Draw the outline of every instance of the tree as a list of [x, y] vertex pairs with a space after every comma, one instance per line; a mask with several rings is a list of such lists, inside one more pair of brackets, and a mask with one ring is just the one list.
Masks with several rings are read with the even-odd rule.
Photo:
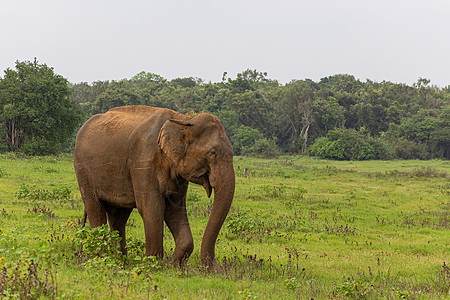
[[[432, 110], [422, 110], [416, 115], [408, 119], [405, 119], [400, 125], [395, 128], [392, 126], [394, 132], [396, 128], [397, 134], [396, 139], [404, 141], [399, 146], [401, 153], [405, 153], [405, 146], [407, 140], [409, 145], [414, 145], [409, 148], [415, 150], [410, 153], [403, 154], [401, 158], [418, 158], [422, 159], [435, 158], [450, 158], [450, 106], [446, 106], [442, 111]], [[416, 148], [421, 151], [415, 151]]]
[[246, 126], [257, 129], [266, 136], [270, 136], [273, 129], [273, 112], [272, 105], [263, 95], [256, 91], [245, 90], [245, 92], [232, 94], [234, 95], [229, 98], [229, 107], [237, 113], [239, 123]]
[[283, 95], [281, 99], [277, 104], [276, 108], [279, 118], [279, 133], [281, 136], [281, 140], [288, 141], [294, 148], [290, 150], [296, 151], [301, 141], [301, 153], [305, 155], [307, 148], [307, 144], [309, 136], [309, 130], [313, 122], [313, 111], [312, 109], [313, 103], [316, 97], [314, 88], [312, 86], [310, 81], [293, 81], [285, 85]]
[[340, 106], [336, 98], [330, 96], [326, 98], [319, 97], [315, 100], [312, 105], [313, 115], [315, 121], [315, 125], [317, 132], [320, 136], [326, 135], [328, 131], [337, 128], [342, 127], [345, 122], [344, 115], [344, 107]]
[[69, 98], [73, 101], [78, 104], [83, 111], [88, 114], [91, 114], [94, 102], [98, 99], [101, 94], [107, 90], [110, 84], [109, 81], [95, 81], [90, 86], [87, 82], [83, 82], [76, 84], [70, 84], [69, 86], [70, 90], [70, 94]]
[[109, 88], [104, 92], [100, 95], [94, 103], [92, 108], [94, 113], [103, 113], [114, 107], [130, 105], [136, 105], [141, 104], [137, 95], [136, 95], [129, 89], [125, 89], [120, 87], [114, 88]]
[[9, 150], [16, 151], [20, 150], [27, 154], [36, 155], [47, 154], [57, 152], [60, 146], [73, 132], [79, 125], [82, 119], [82, 112], [75, 102], [69, 100], [69, 90], [68, 81], [60, 75], [54, 73], [54, 69], [44, 64], [39, 64], [36, 58], [32, 61], [16, 62], [15, 70], [9, 69], [5, 70], [4, 78], [0, 80], [0, 118], [4, 126], [4, 137]]

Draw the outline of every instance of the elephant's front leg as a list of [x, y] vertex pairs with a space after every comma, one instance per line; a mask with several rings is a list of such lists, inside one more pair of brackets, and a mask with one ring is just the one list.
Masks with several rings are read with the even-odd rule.
[[166, 200], [166, 204], [165, 221], [167, 225], [172, 233], [175, 240], [175, 249], [173, 255], [174, 261], [178, 262], [181, 266], [185, 265], [194, 248], [193, 238], [188, 221], [186, 209], [186, 197], [187, 185], [175, 196], [171, 197]]
[[158, 195], [152, 195], [148, 192], [139, 192], [135, 191], [136, 205], [139, 212], [143, 220], [144, 224], [146, 243], [146, 256], [152, 256], [163, 257], [163, 228], [165, 205], [163, 198]]

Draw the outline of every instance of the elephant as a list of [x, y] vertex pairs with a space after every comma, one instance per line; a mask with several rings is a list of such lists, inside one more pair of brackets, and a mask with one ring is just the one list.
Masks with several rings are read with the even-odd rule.
[[108, 223], [111, 230], [117, 230], [121, 238], [120, 250], [126, 255], [126, 242], [125, 227], [132, 210], [136, 207], [143, 220], [145, 235], [145, 250], [147, 256], [163, 257], [163, 231], [165, 222], [172, 234], [175, 241], [173, 256], [174, 262], [185, 265], [194, 248], [193, 238], [189, 224], [186, 209], [186, 196], [189, 182], [202, 185], [209, 198], [214, 190], [214, 199], [208, 221], [202, 239], [200, 255], [202, 265], [209, 269], [218, 268], [215, 258], [215, 246], [218, 235], [231, 206], [235, 189], [235, 177], [233, 165], [233, 150], [224, 128], [218, 117], [204, 113], [188, 116], [169, 109], [138, 105], [113, 108], [103, 114], [94, 115], [83, 125], [77, 134], [74, 153], [74, 167], [85, 210], [91, 227], [97, 227]]

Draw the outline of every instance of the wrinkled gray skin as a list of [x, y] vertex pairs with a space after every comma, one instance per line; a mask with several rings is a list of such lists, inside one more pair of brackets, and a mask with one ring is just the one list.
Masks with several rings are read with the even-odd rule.
[[83, 125], [77, 136], [74, 157], [74, 165], [80, 190], [91, 227], [96, 227], [108, 223], [111, 230], [118, 230], [121, 237], [121, 250], [126, 253], [125, 225], [133, 208], [137, 208], [144, 222], [146, 242], [146, 255], [163, 256], [163, 221], [167, 224], [175, 240], [174, 260], [183, 265], [194, 249], [193, 240], [186, 212], [186, 194], [189, 182], [197, 183], [204, 187], [209, 197], [214, 189], [214, 201], [209, 219], [203, 236], [201, 248], [201, 263], [208, 268], [216, 268], [215, 257], [215, 245], [218, 234], [228, 213], [234, 195], [235, 183], [232, 148], [220, 120], [214, 116], [202, 113], [191, 118], [168, 109], [156, 108], [144, 106], [126, 106], [112, 109], [104, 114], [95, 115]]

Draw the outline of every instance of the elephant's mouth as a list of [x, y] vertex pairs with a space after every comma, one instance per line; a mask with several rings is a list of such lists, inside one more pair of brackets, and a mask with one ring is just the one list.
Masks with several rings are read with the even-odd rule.
[[212, 188], [210, 184], [209, 178], [208, 175], [204, 175], [204, 183], [201, 185], [205, 188], [208, 198], [211, 196]]
[[206, 191], [208, 198], [211, 196], [212, 191], [212, 187], [210, 183], [209, 177], [210, 173], [208, 170], [201, 175], [199, 176], [195, 176], [195, 175], [187, 179], [189, 181], [203, 186]]

